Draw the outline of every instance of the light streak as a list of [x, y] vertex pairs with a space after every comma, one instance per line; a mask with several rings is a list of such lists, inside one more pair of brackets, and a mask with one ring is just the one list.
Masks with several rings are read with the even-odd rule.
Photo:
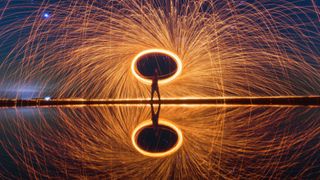
[[170, 82], [176, 79], [182, 72], [182, 66], [183, 68], [182, 62], [179, 57], [175, 54], [167, 50], [161, 49], [147, 49], [149, 50], [145, 50], [136, 55], [132, 61], [131, 67], [131, 71], [134, 76], [140, 81], [143, 83], [147, 84], [151, 84], [152, 82], [152, 80], [141, 77], [141, 76], [137, 70], [137, 61], [143, 56], [148, 54], [157, 53], [164, 54], [171, 57], [175, 62], [177, 65], [177, 69], [175, 73], [171, 76], [167, 78], [159, 80], [159, 84], [165, 84]]

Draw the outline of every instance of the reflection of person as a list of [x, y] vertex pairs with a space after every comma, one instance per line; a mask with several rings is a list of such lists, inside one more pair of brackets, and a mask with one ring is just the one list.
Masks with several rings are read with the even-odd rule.
[[155, 68], [154, 73], [152, 80], [151, 91], [151, 103], [153, 103], [154, 92], [155, 93], [157, 93], [159, 102], [160, 104], [160, 95], [158, 83], [159, 77], [158, 70], [156, 69]]
[[161, 104], [158, 104], [158, 107], [157, 112], [155, 112], [153, 103], [151, 103], [151, 111], [152, 115], [151, 113], [152, 119], [151, 117], [153, 124], [153, 128], [156, 133], [157, 135], [158, 133], [158, 124], [160, 112], [161, 106]]

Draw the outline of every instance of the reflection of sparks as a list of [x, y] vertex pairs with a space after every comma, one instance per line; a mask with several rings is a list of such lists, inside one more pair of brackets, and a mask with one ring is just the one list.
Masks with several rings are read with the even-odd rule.
[[132, 62], [131, 67], [132, 74], [140, 81], [146, 84], [151, 84], [152, 82], [152, 80], [141, 77], [137, 71], [137, 62], [139, 59], [141, 57], [145, 55], [153, 53], [157, 53], [164, 54], [169, 56], [174, 60], [177, 65], [177, 71], [171, 76], [167, 78], [159, 80], [159, 84], [165, 84], [170, 82], [177, 78], [181, 73], [182, 71], [182, 63], [179, 57], [175, 54], [167, 50], [161, 49], [149, 49], [141, 52], [135, 56]]
[[[19, 108], [0, 112], [0, 132], [6, 135], [1, 140], [0, 147], [5, 150], [21, 169], [26, 169], [26, 173], [39, 179], [43, 178], [60, 179], [67, 176], [73, 179], [107, 179], [112, 176], [119, 180], [128, 177], [135, 179], [156, 179], [160, 177], [167, 179], [187, 179], [191, 177], [195, 179], [245, 179], [263, 179], [267, 177], [273, 179], [279, 179], [283, 177], [305, 179], [316, 179], [310, 177], [319, 167], [317, 156], [320, 146], [318, 139], [320, 133], [319, 108], [293, 107], [200, 107], [193, 108], [179, 107], [162, 107], [162, 117], [176, 124], [183, 133], [183, 145], [173, 154], [159, 158], [155, 158], [141, 154], [132, 144], [132, 132], [142, 123], [146, 121], [150, 114], [148, 106], [140, 107], [89, 107], [40, 109], [34, 108], [32, 112], [24, 113]], [[9, 174], [11, 166], [7, 166], [2, 158], [4, 154], [0, 154], [0, 177], [8, 176], [12, 179], [19, 179], [16, 174]], [[45, 170], [40, 167], [51, 167]]]
[[146, 156], [153, 157], [162, 157], [170, 155], [177, 151], [181, 146], [183, 142], [183, 138], [181, 130], [176, 126], [170, 122], [167, 121], [163, 119], [159, 119], [159, 125], [163, 125], [171, 128], [176, 132], [178, 137], [176, 145], [169, 150], [164, 152], [159, 152], [155, 153], [146, 151], [140, 148], [138, 144], [136, 143], [136, 139], [138, 134], [142, 128], [148, 126], [152, 125], [152, 121], [145, 121], [137, 126], [134, 130], [131, 137], [132, 143], [136, 150], [140, 152], [142, 154]]

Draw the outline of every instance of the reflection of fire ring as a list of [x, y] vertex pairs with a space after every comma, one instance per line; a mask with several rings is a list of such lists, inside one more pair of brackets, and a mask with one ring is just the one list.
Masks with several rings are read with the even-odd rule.
[[175, 54], [167, 50], [159, 49], [148, 49], [150, 50], [145, 50], [136, 55], [133, 60], [131, 66], [131, 70], [134, 76], [140, 81], [146, 84], [151, 84], [152, 82], [152, 80], [142, 76], [138, 71], [137, 66], [137, 64], [140, 58], [141, 58], [144, 56], [151, 54], [161, 54], [170, 57], [176, 64], [177, 68], [173, 75], [170, 76], [164, 79], [159, 79], [159, 84], [165, 84], [172, 81], [178, 77], [181, 74], [182, 70], [182, 62], [179, 57]]
[[162, 119], [159, 119], [159, 127], [164, 127], [168, 130], [174, 131], [174, 132], [177, 136], [177, 138], [173, 146], [169, 149], [165, 151], [161, 151], [153, 152], [143, 149], [138, 143], [138, 139], [141, 134], [142, 131], [149, 128], [153, 128], [152, 126], [152, 122], [151, 120], [145, 121], [138, 125], [134, 130], [131, 138], [133, 145], [136, 149], [138, 151], [142, 154], [146, 156], [153, 157], [162, 157], [170, 155], [177, 151], [181, 146], [183, 141], [182, 133], [180, 129], [178, 129], [175, 125], [170, 122], [166, 121]]

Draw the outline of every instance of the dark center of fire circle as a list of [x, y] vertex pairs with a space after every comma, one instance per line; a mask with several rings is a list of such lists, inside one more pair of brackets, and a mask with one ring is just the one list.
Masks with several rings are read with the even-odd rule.
[[138, 59], [136, 64], [137, 70], [140, 75], [141, 76], [147, 79], [151, 79], [153, 78], [155, 69], [157, 69], [159, 74], [159, 79], [165, 79], [173, 75], [177, 72], [177, 64], [175, 60], [171, 57], [165, 54], [159, 53], [150, 53], [142, 56]]
[[177, 143], [178, 137], [178, 135], [174, 130], [167, 126], [161, 125], [159, 125], [158, 134], [156, 134], [154, 129], [152, 125], [144, 127], [138, 132], [136, 140], [139, 147], [145, 151], [151, 152], [153, 153], [160, 152], [164, 152], [169, 150], [174, 147]]

